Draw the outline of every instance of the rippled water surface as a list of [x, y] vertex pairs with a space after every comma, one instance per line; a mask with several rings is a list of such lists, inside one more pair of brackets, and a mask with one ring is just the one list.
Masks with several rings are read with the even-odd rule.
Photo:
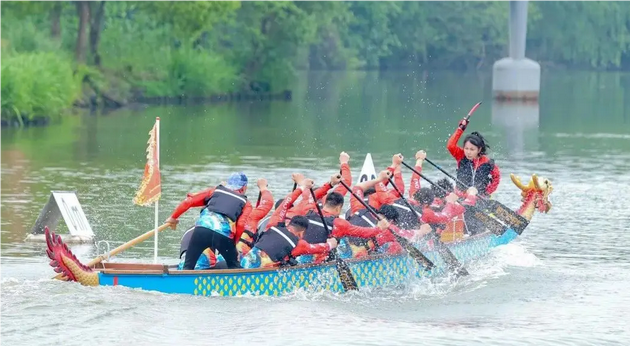
[[[61, 123], [43, 129], [2, 130], [1, 345], [177, 345], [245, 345], [331, 345], [630, 345], [630, 199], [630, 76], [621, 74], [544, 74], [540, 106], [511, 106], [491, 104], [489, 76], [459, 76], [455, 74], [417, 75], [410, 73], [309, 74], [295, 88], [293, 102], [202, 106], [134, 108], [99, 116], [68, 117]], [[291, 191], [290, 172], [301, 171], [321, 183], [337, 169], [339, 151], [349, 151], [354, 178], [358, 175], [365, 153], [372, 152], [377, 169], [388, 165], [392, 154], [400, 152], [411, 160], [416, 150], [424, 148], [435, 162], [452, 171], [455, 164], [445, 151], [445, 142], [459, 120], [477, 100], [485, 100], [468, 129], [481, 131], [492, 145], [492, 154], [502, 170], [502, 181], [495, 198], [516, 209], [520, 203], [519, 190], [510, 182], [510, 172], [526, 180], [533, 172], [554, 182], [551, 213], [536, 215], [520, 239], [467, 266], [471, 275], [456, 282], [447, 278], [414, 281], [403, 287], [365, 290], [353, 294], [297, 293], [284, 297], [205, 298], [108, 287], [90, 288], [53, 280], [43, 245], [23, 242], [52, 190], [76, 190], [96, 237], [117, 246], [153, 228], [153, 209], [131, 204], [144, 167], [147, 135], [156, 116], [161, 116], [163, 196], [160, 205], [160, 219], [164, 220], [186, 194], [218, 183], [234, 170], [244, 170], [251, 180], [265, 176], [276, 199]], [[181, 236], [198, 212], [192, 210], [183, 216], [178, 230], [161, 233], [160, 262], [175, 264]], [[115, 261], [152, 262], [153, 247], [150, 241], [121, 254]], [[84, 263], [97, 254], [96, 246], [84, 245], [70, 247]], [[439, 172], [426, 164], [425, 173], [435, 179], [442, 178]], [[252, 183], [250, 197], [258, 194]]]

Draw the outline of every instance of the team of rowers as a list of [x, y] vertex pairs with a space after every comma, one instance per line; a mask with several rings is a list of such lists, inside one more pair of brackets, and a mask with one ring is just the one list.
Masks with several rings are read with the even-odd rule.
[[[484, 226], [467, 217], [465, 205], [476, 205], [478, 195], [488, 196], [495, 191], [500, 181], [499, 168], [486, 156], [487, 144], [477, 131], [465, 137], [463, 148], [457, 144], [468, 123], [463, 119], [447, 143], [447, 149], [457, 161], [457, 186], [453, 186], [448, 179], [442, 179], [430, 188], [420, 186], [422, 165], [427, 155], [422, 149], [415, 154], [415, 171], [412, 175], [407, 198], [401, 172], [402, 154], [393, 154], [391, 166], [380, 172], [376, 178], [350, 186], [352, 181], [348, 153], [342, 152], [339, 157], [340, 174], [333, 174], [325, 184], [314, 189], [314, 181], [298, 173], [291, 174], [295, 189], [283, 199], [278, 200], [271, 215], [267, 216], [275, 204], [265, 179], [258, 179], [259, 199], [254, 208], [247, 198], [248, 178], [243, 172], [233, 173], [226, 182], [195, 194], [188, 194], [165, 222], [175, 228], [181, 215], [192, 207], [203, 207], [194, 227], [185, 234], [180, 255], [183, 259], [179, 269], [240, 268], [274, 267], [288, 264], [325, 262], [334, 255], [344, 258], [359, 258], [373, 253], [396, 254], [404, 251], [390, 231], [394, 232], [415, 243], [436, 234], [475, 234], [484, 231]], [[346, 194], [351, 193], [349, 209], [344, 218], [340, 218]]]

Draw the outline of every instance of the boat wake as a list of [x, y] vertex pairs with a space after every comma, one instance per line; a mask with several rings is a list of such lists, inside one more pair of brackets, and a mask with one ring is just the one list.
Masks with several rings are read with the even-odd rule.
[[453, 274], [428, 278], [424, 277], [411, 276], [407, 283], [394, 287], [363, 287], [358, 291], [353, 291], [342, 293], [337, 293], [324, 290], [316, 291], [300, 289], [279, 297], [252, 295], [245, 295], [237, 297], [243, 299], [256, 299], [289, 301], [293, 300], [304, 301], [342, 301], [347, 303], [370, 304], [376, 301], [432, 300], [456, 297], [480, 290], [492, 282], [510, 274], [512, 268], [528, 268], [543, 265], [542, 261], [529, 251], [526, 246], [520, 243], [509, 243], [509, 244], [498, 247], [487, 256], [466, 264], [471, 274], [466, 277], [458, 277]]

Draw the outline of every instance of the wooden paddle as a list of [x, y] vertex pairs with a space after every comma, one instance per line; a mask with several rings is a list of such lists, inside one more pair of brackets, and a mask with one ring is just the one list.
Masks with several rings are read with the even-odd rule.
[[[492, 217], [478, 208], [474, 206], [464, 204], [463, 206], [469, 211], [470, 211], [472, 216], [476, 218], [486, 226], [489, 230], [498, 235], [502, 235], [509, 227], [504, 224], [495, 218]], [[402, 164], [417, 174], [432, 185], [439, 189], [448, 194], [449, 192], [444, 189], [425, 176], [421, 173], [417, 171], [406, 163], [402, 161]]]
[[[516, 232], [520, 235], [529, 224], [529, 220], [523, 217], [501, 203], [497, 201], [478, 195], [477, 197], [485, 202], [483, 208], [486, 211], [493, 214], [498, 219], [505, 223]], [[467, 185], [464, 184], [455, 177], [427, 158], [424, 160], [453, 180], [458, 184], [465, 186]]]
[[[437, 245], [438, 251], [443, 258], [447, 265], [450, 270], [456, 273], [457, 276], [465, 276], [469, 275], [468, 271], [464, 267], [457, 259], [455, 255], [451, 252], [449, 248], [442, 243], [439, 237], [436, 232], [432, 232], [434, 241]], [[394, 188], [401, 197], [401, 198], [408, 208], [414, 212], [419, 220], [422, 217], [414, 207], [410, 204], [396, 185], [393, 181], [391, 177], [388, 177], [389, 181]]]
[[[105, 260], [118, 254], [154, 236], [155, 229], [153, 229], [112, 250], [107, 253], [95, 258], [86, 264], [86, 266], [91, 268]], [[160, 232], [170, 227], [170, 224], [166, 223], [157, 228], [157, 232]], [[63, 274], [59, 274], [54, 277], [54, 279], [62, 280]]]
[[[335, 257], [336, 267], [340, 280], [345, 291], [352, 290], [359, 290], [355, 279], [349, 267], [346, 262], [341, 259], [337, 250], [336, 249], [337, 253]], [[329, 230], [321, 209], [318, 203], [315, 203], [317, 210], [327, 234], [331, 234]], [[318, 201], [312, 188], [310, 188], [311, 195], [315, 201]]]
[[[405, 238], [394, 232], [391, 228], [387, 228], [395, 238], [396, 240], [418, 264], [424, 267], [428, 270], [430, 270], [435, 266], [420, 250], [415, 247]], [[381, 219], [374, 209], [357, 196], [343, 180], [339, 181], [351, 194], [355, 198], [377, 219]]]

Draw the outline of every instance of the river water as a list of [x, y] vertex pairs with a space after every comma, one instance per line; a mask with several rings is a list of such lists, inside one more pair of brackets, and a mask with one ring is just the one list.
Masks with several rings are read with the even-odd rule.
[[[617, 73], [544, 73], [540, 105], [501, 105], [491, 102], [491, 76], [474, 74], [390, 72], [342, 72], [304, 74], [294, 89], [293, 102], [207, 105], [172, 107], [133, 107], [103, 115], [71, 116], [49, 127], [22, 130], [2, 129], [1, 198], [1, 345], [116, 345], [207, 345], [280, 344], [325, 345], [621, 345], [630, 343], [629, 321], [630, 307], [630, 132], [630, 75]], [[108, 287], [90, 288], [53, 280], [43, 245], [23, 242], [53, 189], [76, 191], [96, 237], [117, 246], [153, 228], [153, 208], [136, 206], [131, 202], [144, 170], [146, 142], [156, 116], [161, 118], [161, 164], [163, 191], [160, 207], [161, 222], [187, 193], [220, 183], [231, 171], [244, 170], [252, 181], [265, 176], [276, 199], [291, 191], [290, 173], [300, 171], [320, 183], [337, 170], [340, 150], [350, 153], [353, 177], [357, 177], [366, 152], [372, 153], [377, 170], [389, 165], [392, 154], [401, 152], [410, 163], [416, 150], [424, 148], [435, 162], [452, 171], [455, 164], [444, 148], [447, 139], [469, 107], [483, 100], [467, 131], [480, 130], [492, 145], [492, 154], [502, 170], [502, 181], [495, 198], [516, 209], [520, 203], [519, 190], [509, 181], [510, 172], [526, 180], [533, 173], [550, 179], [554, 186], [550, 214], [536, 214], [522, 238], [467, 266], [471, 275], [456, 282], [445, 279], [419, 280], [399, 289], [364, 290], [355, 294], [296, 294], [279, 298], [204, 298]], [[197, 211], [187, 212], [176, 231], [166, 231], [160, 236], [159, 259], [163, 263], [175, 264], [181, 235], [197, 216]], [[151, 240], [120, 255], [114, 261], [152, 262], [153, 249]], [[97, 255], [96, 246], [84, 245], [70, 247], [84, 263]], [[424, 173], [438, 180], [440, 172], [427, 165]], [[249, 194], [255, 198], [257, 190], [252, 183]]]

